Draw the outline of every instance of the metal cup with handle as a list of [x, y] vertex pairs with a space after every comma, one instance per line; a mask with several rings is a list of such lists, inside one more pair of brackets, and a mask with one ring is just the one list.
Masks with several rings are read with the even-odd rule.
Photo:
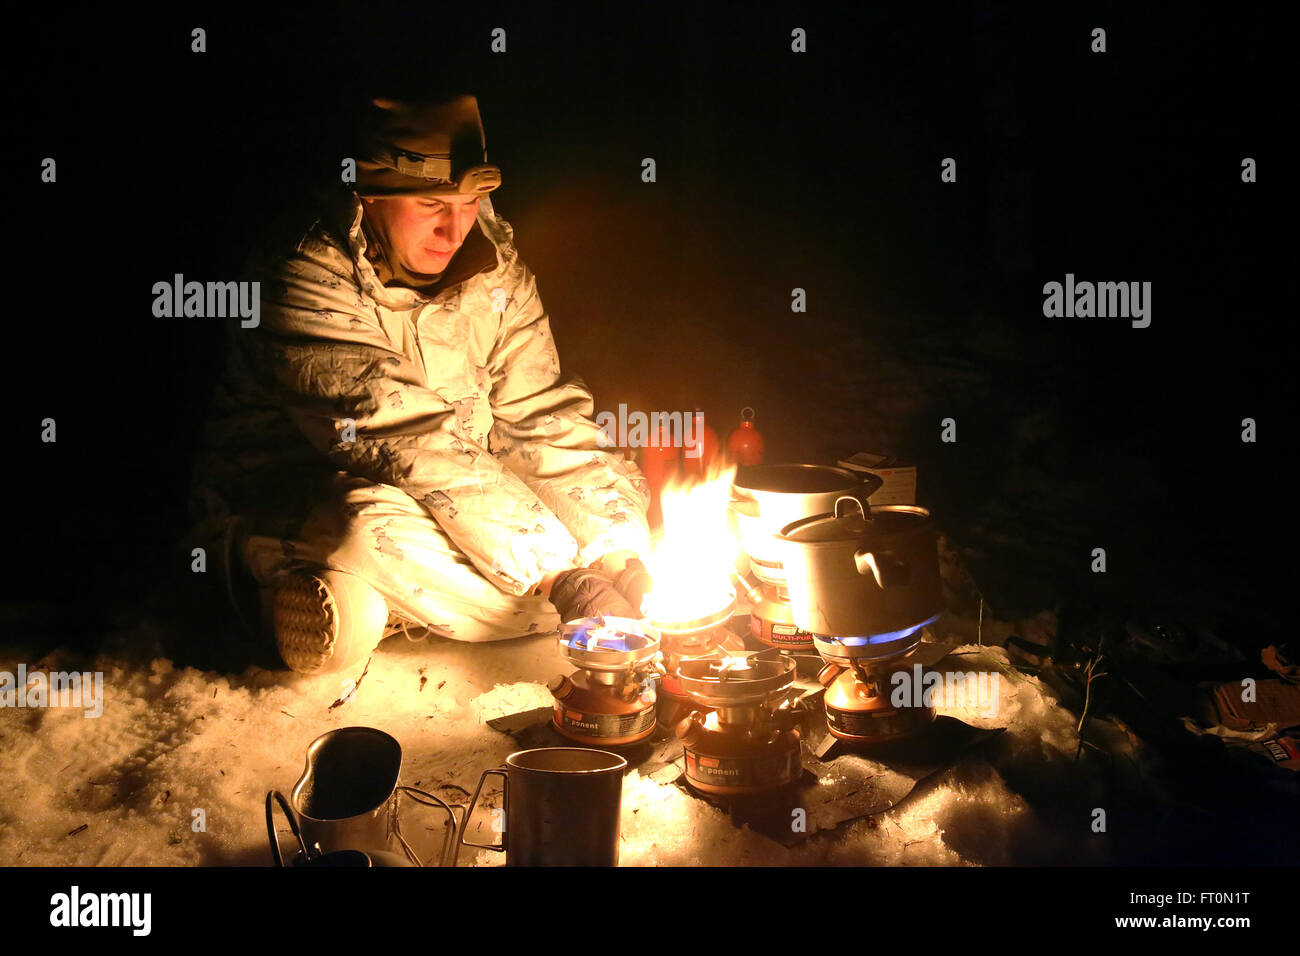
[[[586, 748], [555, 747], [521, 751], [507, 756], [504, 768], [485, 769], [462, 820], [456, 846], [457, 856], [462, 845], [506, 853], [507, 866], [617, 866], [619, 849], [622, 774], [628, 765], [626, 759], [609, 752]], [[504, 822], [500, 844], [473, 843], [465, 839], [471, 815], [490, 774], [502, 777]]]
[[401, 865], [403, 857], [392, 851], [394, 842], [413, 866], [424, 865], [401, 833], [398, 811], [399, 796], [404, 795], [422, 804], [443, 809], [450, 820], [440, 859], [444, 865], [455, 847], [456, 817], [451, 807], [434, 794], [400, 784], [401, 746], [391, 735], [370, 727], [349, 727], [332, 730], [318, 737], [307, 749], [306, 766], [287, 799], [277, 789], [267, 792], [266, 821], [274, 865], [284, 866], [273, 821], [274, 806], [279, 803], [300, 849], [296, 864], [312, 864], [345, 851], [361, 851], [377, 865]]

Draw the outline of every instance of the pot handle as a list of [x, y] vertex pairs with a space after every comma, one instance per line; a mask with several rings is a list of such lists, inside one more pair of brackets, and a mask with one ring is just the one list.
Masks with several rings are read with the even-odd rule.
[[[396, 794], [405, 796], [422, 805], [438, 807], [445, 811], [449, 819], [448, 832], [444, 837], [442, 849], [439, 855], [439, 866], [446, 866], [450, 853], [456, 845], [455, 841], [458, 830], [458, 822], [451, 806], [435, 795], [421, 789], [404, 785], [397, 787]], [[393, 833], [406, 856], [415, 866], [424, 867], [423, 863], [401, 833], [399, 814], [394, 814], [394, 822]]]
[[474, 843], [465, 839], [469, 822], [484, 784], [488, 776], [494, 774], [501, 777], [503, 789], [502, 813], [504, 817], [508, 802], [508, 776], [504, 770], [493, 768], [484, 770], [462, 820], [459, 833], [456, 838], [455, 851], [452, 858], [452, 866], [457, 865], [460, 847], [465, 846], [492, 850], [499, 852], [506, 850], [507, 834], [503, 826], [500, 845]]
[[847, 503], [852, 503], [865, 520], [870, 520], [870, 507], [866, 500], [866, 496], [859, 497], [855, 495], [842, 495], [836, 499], [833, 511], [836, 518], [847, 517], [850, 513], [850, 509], [841, 507]]
[[278, 803], [289, 823], [291, 832], [297, 841], [304, 861], [310, 861], [312, 857], [301, 834], [297, 819], [284, 795], [279, 791], [274, 789], [267, 792], [265, 807], [267, 828], [273, 863], [275, 867], [284, 867], [285, 864], [280, 851], [278, 838], [275, 829], [273, 815], [274, 805]]
[[862, 575], [871, 574], [881, 589], [906, 585], [911, 581], [910, 567], [893, 552], [863, 550], [855, 551], [854, 558], [858, 573]]
[[858, 494], [864, 502], [873, 494], [883, 486], [885, 480], [879, 476], [870, 472], [860, 472], [861, 484], [857, 491]]

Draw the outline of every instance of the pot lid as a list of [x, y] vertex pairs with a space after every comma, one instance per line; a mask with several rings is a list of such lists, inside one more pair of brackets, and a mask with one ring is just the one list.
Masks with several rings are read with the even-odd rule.
[[807, 464], [740, 465], [733, 480], [733, 487], [742, 491], [793, 494], [824, 494], [850, 490], [863, 483], [864, 476], [838, 467]]
[[817, 543], [857, 541], [868, 535], [896, 535], [916, 530], [929, 520], [929, 515], [924, 509], [907, 506], [885, 506], [867, 510], [857, 498], [845, 495], [837, 500], [834, 512], [811, 516], [789, 524], [781, 532], [781, 537], [789, 541], [800, 543]]

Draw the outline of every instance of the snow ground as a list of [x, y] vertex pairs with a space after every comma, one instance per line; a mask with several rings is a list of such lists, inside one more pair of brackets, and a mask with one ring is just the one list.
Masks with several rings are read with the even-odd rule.
[[[79, 661], [61, 651], [27, 663], [28, 671], [86, 669], [104, 672], [103, 716], [88, 719], [79, 708], [0, 709], [0, 865], [266, 865], [269, 861], [262, 806], [268, 787], [289, 791], [302, 769], [305, 747], [321, 733], [340, 726], [369, 725], [388, 731], [404, 746], [403, 782], [432, 790], [451, 802], [464, 803], [481, 773], [517, 748], [512, 739], [486, 726], [485, 720], [551, 703], [544, 683], [563, 668], [551, 634], [491, 645], [466, 645], [434, 638], [412, 643], [399, 635], [384, 643], [350, 702], [330, 708], [349, 688], [342, 678], [311, 679], [253, 667], [238, 675], [175, 667], [169, 660], [129, 650], [150, 644], [138, 630], [110, 637], [95, 659]], [[669, 785], [630, 772], [624, 782], [621, 862], [625, 865], [970, 865], [1030, 862], [1105, 862], [1104, 848], [1089, 830], [1083, 805], [1069, 828], [1044, 819], [1008, 781], [1053, 780], [1067, 789], [1077, 740], [1073, 718], [1034, 677], [1001, 678], [997, 716], [983, 717], [978, 706], [938, 709], [975, 726], [1009, 728], [995, 744], [920, 785], [905, 802], [877, 818], [857, 820], [788, 850], [749, 829], [735, 829], [723, 813]], [[1006, 666], [1001, 648], [958, 648], [960, 669]], [[436, 814], [418, 807], [404, 813], [408, 828], [442, 831]], [[501, 855], [466, 849], [460, 864], [501, 865]], [[0, 648], [0, 669], [15, 671], [21, 658]], [[416, 847], [430, 854], [436, 845], [419, 836]], [[202, 811], [205, 829], [195, 831], [196, 811]]]

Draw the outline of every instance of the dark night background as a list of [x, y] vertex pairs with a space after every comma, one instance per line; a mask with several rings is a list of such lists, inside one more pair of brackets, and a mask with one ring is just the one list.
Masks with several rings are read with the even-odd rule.
[[[337, 174], [348, 98], [447, 86], [475, 93], [504, 185], [492, 197], [537, 276], [567, 370], [585, 377], [600, 408], [703, 409], [725, 439], [743, 405], [755, 406], [771, 460], [827, 461], [858, 450], [896, 452], [920, 463], [920, 497], [970, 555], [991, 604], [1010, 615], [1071, 598], [1196, 605], [1274, 641], [1289, 583], [1292, 323], [1289, 171], [1279, 142], [1290, 15], [1240, 10], [1139, 12], [1117, 3], [1061, 10], [873, 5], [754, 12], [737, 6], [603, 8], [409, 7], [400, 19], [357, 3], [290, 15], [217, 6], [148, 16], [117, 9], [61, 15], [41, 6], [17, 15], [8, 42], [30, 66], [11, 88], [19, 140], [5, 155], [18, 203], [8, 225], [17, 245], [6, 334], [13, 426], [6, 472], [9, 602], [55, 602], [86, 627], [117, 601], [160, 587], [185, 520], [190, 460], [218, 361], [219, 321], [152, 318], [152, 284], [178, 273], [202, 281], [233, 278], [260, 225], [312, 178]], [[1153, 282], [1153, 321], [1044, 319], [1041, 286], [1070, 272], [1080, 280]], [[1089, 551], [1107, 547], [1109, 574], [1088, 574]], [[58, 184], [38, 182], [44, 156], [58, 159]], [[809, 53], [789, 52], [792, 27], [807, 29]], [[940, 419], [956, 418], [958, 443], [939, 443]], [[489, 53], [489, 32], [506, 28], [508, 53]], [[1259, 161], [1259, 183], [1240, 182], [1244, 156]], [[1259, 443], [1240, 442], [1240, 420], [1257, 419]], [[207, 29], [208, 53], [190, 53], [192, 27]], [[957, 159], [958, 183], [940, 183], [940, 160]], [[1108, 53], [1088, 51], [1094, 26], [1107, 29]], [[57, 419], [58, 444], [39, 441], [42, 418]], [[808, 313], [790, 313], [791, 288], [807, 290]], [[644, 156], [657, 159], [658, 183], [640, 182]]]

